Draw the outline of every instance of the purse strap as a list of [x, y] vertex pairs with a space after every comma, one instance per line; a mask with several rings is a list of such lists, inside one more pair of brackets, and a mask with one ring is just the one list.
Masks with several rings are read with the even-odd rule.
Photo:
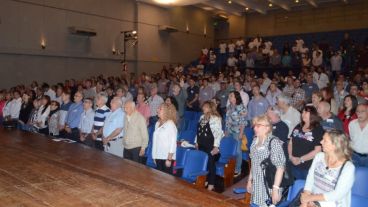
[[334, 190], [335, 190], [340, 177], [342, 173], [343, 168], [344, 170], [345, 165], [347, 162], [347, 160], [345, 160], [342, 166], [339, 171], [337, 178], [336, 185], [335, 183]]

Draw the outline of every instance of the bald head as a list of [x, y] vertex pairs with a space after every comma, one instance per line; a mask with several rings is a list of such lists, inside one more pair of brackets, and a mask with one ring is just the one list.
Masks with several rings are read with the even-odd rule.
[[317, 110], [320, 117], [321, 116], [324, 120], [324, 117], [327, 118], [330, 116], [330, 112], [331, 108], [330, 104], [327, 102], [323, 101], [319, 103], [318, 106]]
[[118, 109], [118, 108], [122, 108], [122, 101], [120, 97], [114, 97], [111, 101], [111, 110], [114, 111]]
[[127, 114], [128, 115], [130, 116], [135, 110], [135, 103], [132, 101], [127, 101], [124, 106], [124, 109]]

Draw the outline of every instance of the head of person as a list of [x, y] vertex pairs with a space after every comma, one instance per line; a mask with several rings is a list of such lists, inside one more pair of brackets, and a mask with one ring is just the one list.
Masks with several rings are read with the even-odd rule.
[[233, 91], [229, 93], [229, 97], [228, 98], [231, 105], [238, 105], [243, 104], [242, 101], [240, 93], [237, 91]]
[[159, 120], [161, 124], [165, 123], [165, 122], [170, 120], [176, 123], [177, 119], [177, 112], [173, 104], [162, 103], [158, 109], [157, 113], [158, 113]]
[[195, 85], [195, 81], [193, 77], [190, 77], [189, 82], [188, 82], [190, 87], [194, 87]]
[[237, 78], [234, 82], [234, 89], [237, 91], [241, 91], [242, 87], [241, 83]]
[[306, 77], [306, 80], [308, 84], [312, 84], [313, 82], [313, 77], [312, 73], [308, 73]]
[[51, 100], [49, 96], [47, 95], [43, 95], [41, 99], [41, 105], [46, 107], [50, 105]]
[[254, 128], [255, 135], [258, 137], [265, 138], [271, 134], [272, 130], [272, 123], [269, 119], [267, 115], [262, 115], [255, 117], [252, 121]]
[[359, 122], [363, 123], [364, 122], [368, 121], [368, 105], [364, 104], [359, 104], [357, 107], [356, 113], [358, 118], [357, 118]]
[[16, 99], [20, 98], [20, 92], [17, 90], [16, 89], [13, 93], [13, 98]]
[[202, 106], [202, 111], [204, 115], [211, 116], [216, 116], [220, 117], [219, 113], [218, 113], [216, 104], [212, 101], [205, 101]]
[[50, 106], [51, 111], [59, 110], [60, 106], [59, 102], [55, 101], [51, 101]]
[[320, 124], [321, 119], [318, 115], [317, 109], [312, 106], [305, 106], [305, 107], [302, 112], [301, 117], [301, 126], [303, 126], [308, 125], [311, 130], [314, 128], [318, 127]]
[[355, 84], [354, 84], [350, 86], [350, 94], [354, 96], [358, 96], [359, 92], [359, 89], [357, 85]]
[[124, 105], [124, 109], [128, 116], [132, 115], [134, 113], [135, 109], [135, 103], [132, 101], [127, 101]]
[[178, 96], [180, 94], [181, 88], [179, 84], [175, 83], [174, 85], [173, 83], [173, 94], [174, 96]]
[[336, 156], [337, 159], [341, 161], [344, 160], [351, 160], [352, 153], [352, 149], [351, 149], [349, 140], [348, 138], [343, 131], [336, 130], [326, 131], [321, 142], [323, 151], [328, 155]]
[[122, 108], [123, 104], [121, 98], [117, 97], [114, 97], [111, 101], [110, 105], [111, 107], [111, 111], [113, 111], [113, 112], [119, 109], [120, 108]]
[[336, 82], [336, 89], [337, 91], [341, 91], [344, 90], [344, 82], [339, 80], [339, 81]]
[[41, 106], [41, 100], [40, 99], [37, 99], [33, 100], [33, 106], [36, 110], [37, 109]]
[[77, 91], [74, 96], [74, 102], [76, 103], [80, 103], [83, 99], [83, 93], [79, 91]]
[[125, 92], [125, 90], [121, 87], [120, 87], [116, 89], [115, 94], [116, 96], [122, 98], [124, 96]]
[[328, 102], [322, 101], [318, 104], [317, 111], [319, 116], [323, 119], [329, 118], [331, 114], [331, 106]]
[[62, 96], [63, 92], [63, 87], [59, 86], [58, 86], [56, 90], [56, 96], [58, 97]]
[[45, 93], [46, 92], [50, 89], [50, 87], [47, 83], [43, 83], [42, 85], [42, 89]]
[[348, 95], [344, 97], [344, 104], [343, 111], [345, 111], [349, 110], [350, 112], [350, 114], [354, 114], [358, 105], [358, 102], [356, 97], [352, 95]]
[[93, 104], [93, 100], [90, 98], [85, 98], [83, 101], [83, 109], [86, 111], [92, 108]]
[[252, 92], [254, 96], [260, 96], [261, 94], [260, 93], [260, 89], [259, 85], [254, 85], [252, 88]]
[[150, 94], [153, 98], [153, 96], [157, 95], [158, 91], [157, 85], [153, 84], [151, 87], [150, 92]]
[[91, 88], [92, 84], [92, 81], [89, 79], [88, 78], [85, 82], [85, 86], [87, 89]]
[[281, 95], [277, 96], [277, 105], [282, 111], [287, 112], [285, 111], [289, 108], [291, 101], [290, 97], [284, 94], [279, 94]]
[[270, 106], [272, 107], [269, 107], [266, 113], [266, 114], [270, 121], [274, 124], [274, 123], [278, 123], [281, 119], [280, 118], [282, 113], [280, 109], [279, 108], [275, 106]]
[[226, 82], [225, 81], [221, 81], [220, 86], [221, 91], [222, 90], [226, 90], [227, 89]]
[[137, 97], [137, 103], [139, 104], [143, 104], [145, 102], [145, 98], [144, 94], [138, 94]]
[[292, 86], [294, 85], [294, 79], [291, 77], [287, 77], [287, 85]]
[[175, 98], [171, 96], [169, 96], [165, 99], [165, 103], [169, 104], [174, 105], [175, 109], [178, 110], [178, 104]]
[[96, 103], [97, 107], [100, 107], [104, 106], [107, 102], [108, 101], [108, 97], [107, 93], [103, 92], [101, 92], [97, 94], [96, 99]]
[[[294, 88], [299, 88], [301, 85], [301, 83], [299, 79], [296, 79], [294, 82]], [[290, 79], [291, 79], [291, 78], [290, 77]]]
[[64, 91], [62, 94], [62, 102], [65, 103], [70, 102], [70, 96], [71, 96], [69, 92], [68, 91]]
[[205, 77], [202, 81], [202, 83], [203, 87], [207, 87], [208, 85], [208, 79], [206, 78]]
[[317, 108], [319, 103], [322, 101], [323, 97], [322, 98], [322, 93], [320, 91], [316, 91], [312, 93], [312, 102], [313, 106]]
[[23, 103], [29, 103], [30, 99], [30, 98], [29, 94], [25, 93], [22, 95], [22, 99]]
[[276, 83], [272, 82], [269, 87], [269, 91], [274, 92], [276, 92], [278, 89]]
[[323, 88], [320, 90], [323, 98], [323, 101], [329, 102], [330, 104], [332, 97], [333, 99], [333, 93], [331, 89], [327, 87]]

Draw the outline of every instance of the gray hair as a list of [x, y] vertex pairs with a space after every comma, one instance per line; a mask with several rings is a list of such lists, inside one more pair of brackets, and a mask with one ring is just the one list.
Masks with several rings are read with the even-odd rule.
[[290, 105], [291, 101], [290, 97], [283, 93], [281, 94], [278, 96], [277, 95], [277, 100], [283, 102], [288, 105]]
[[271, 106], [269, 109], [276, 115], [279, 117], [281, 117], [282, 113], [280, 109], [279, 108], [275, 106]]
[[121, 98], [118, 97], [114, 97], [111, 102], [116, 102], [119, 106], [121, 109], [123, 105], [122, 99], [121, 101]]
[[134, 101], [129, 100], [125, 102], [125, 106], [129, 104], [130, 105], [131, 105], [134, 109], [136, 105]]
[[108, 96], [106, 92], [101, 92], [97, 94], [97, 98], [101, 98], [105, 104], [106, 102], [107, 104], [108, 98]]

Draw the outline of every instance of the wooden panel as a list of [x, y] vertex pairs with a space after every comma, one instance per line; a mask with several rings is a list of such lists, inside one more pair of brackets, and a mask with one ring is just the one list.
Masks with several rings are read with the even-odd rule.
[[47, 137], [35, 134], [22, 132], [15, 130], [7, 130], [0, 128], [0, 206], [61, 206], [65, 207], [86, 206], [180, 206], [240, 206], [242, 203], [203, 189], [197, 189], [192, 185], [174, 177], [133, 162], [121, 159], [106, 153], [78, 144], [71, 144], [56, 142]]

